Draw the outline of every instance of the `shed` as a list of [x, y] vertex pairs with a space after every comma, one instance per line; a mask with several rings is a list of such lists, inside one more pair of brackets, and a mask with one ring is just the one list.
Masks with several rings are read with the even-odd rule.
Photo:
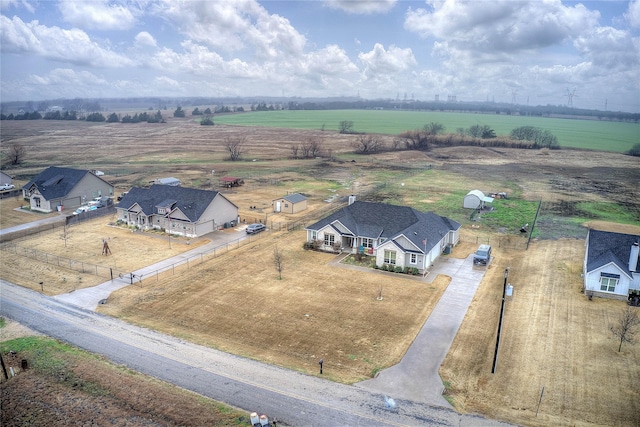
[[472, 190], [464, 197], [463, 206], [464, 208], [473, 209], [483, 209], [486, 203], [492, 203], [494, 199], [490, 197], [484, 195], [484, 193], [479, 190]]
[[229, 176], [225, 176], [220, 179], [220, 185], [227, 188], [236, 187], [241, 185], [244, 184], [244, 180], [241, 178], [233, 177]]
[[178, 179], [174, 177], [167, 177], [165, 178], [159, 178], [154, 181], [153, 180], [153, 184], [165, 185], [172, 186], [180, 186], [182, 182]]
[[273, 200], [273, 212], [281, 212], [293, 214], [307, 209], [307, 199], [304, 195], [297, 193], [293, 193], [277, 199]]

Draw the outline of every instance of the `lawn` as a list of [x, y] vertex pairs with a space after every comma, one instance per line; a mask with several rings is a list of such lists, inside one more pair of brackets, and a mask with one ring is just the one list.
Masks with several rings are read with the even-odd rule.
[[625, 152], [640, 140], [640, 124], [590, 120], [576, 120], [553, 118], [464, 113], [400, 111], [360, 110], [317, 110], [309, 111], [293, 110], [279, 110], [281, 111], [250, 112], [227, 115], [219, 115], [215, 117], [216, 123], [249, 126], [261, 126], [304, 129], [338, 130], [340, 121], [352, 121], [356, 132], [375, 133], [397, 135], [403, 131], [417, 129], [431, 122], [442, 123], [448, 133], [456, 132], [457, 128], [468, 128], [473, 125], [487, 125], [494, 129], [498, 135], [507, 135], [515, 128], [523, 126], [533, 126], [548, 130], [557, 136], [560, 146], [564, 148], [577, 148], [618, 152]]

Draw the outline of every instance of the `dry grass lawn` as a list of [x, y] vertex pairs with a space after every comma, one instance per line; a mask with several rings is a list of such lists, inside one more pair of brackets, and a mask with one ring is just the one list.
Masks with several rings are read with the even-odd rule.
[[[396, 363], [402, 356], [445, 289], [450, 279], [441, 276], [431, 284], [403, 275], [371, 271], [364, 272], [328, 264], [337, 256], [323, 253], [301, 250], [305, 232], [298, 231], [290, 233], [273, 233], [217, 259], [208, 261], [180, 277], [167, 278], [158, 282], [148, 281], [142, 288], [128, 287], [112, 294], [108, 304], [99, 308], [102, 312], [227, 351], [315, 374], [318, 360], [324, 359], [324, 376], [340, 381], [351, 382], [371, 377], [376, 370]], [[272, 260], [275, 244], [285, 257], [283, 279], [279, 280]], [[383, 301], [376, 300], [382, 286]]]
[[[626, 306], [625, 302], [596, 298], [590, 302], [582, 293], [581, 271], [585, 248], [583, 240], [565, 239], [561, 240], [533, 242], [528, 251], [512, 252], [496, 251], [495, 258], [478, 291], [440, 371], [456, 408], [462, 411], [479, 412], [489, 417], [532, 426], [586, 426], [591, 425], [636, 426], [640, 424], [640, 346], [625, 344], [618, 354], [618, 340], [609, 330]], [[510, 267], [508, 280], [514, 287], [514, 294], [506, 303], [501, 343], [496, 374], [491, 374], [505, 267]], [[543, 386], [544, 393], [537, 418], [536, 412]]]
[[[104, 274], [112, 267], [115, 275], [119, 272], [130, 272], [207, 243], [206, 239], [171, 238], [171, 249], [166, 235], [159, 233], [132, 233], [130, 229], [109, 225], [115, 218], [111, 217], [103, 217], [69, 226], [67, 232], [66, 247], [63, 227], [11, 241], [0, 246], [0, 253], [2, 260], [0, 271], [4, 279], [38, 291], [44, 290], [45, 295], [54, 295], [68, 292], [77, 289], [96, 285], [109, 280], [104, 276], [95, 275], [96, 264]], [[112, 255], [102, 255], [103, 239], [106, 239]], [[39, 251], [38, 258], [49, 262], [34, 262], [33, 254], [32, 250]], [[65, 268], [71, 259], [75, 269]], [[79, 263], [83, 265], [85, 272], [77, 271]], [[44, 281], [44, 287], [38, 284]], [[29, 256], [21, 256], [26, 252]]]

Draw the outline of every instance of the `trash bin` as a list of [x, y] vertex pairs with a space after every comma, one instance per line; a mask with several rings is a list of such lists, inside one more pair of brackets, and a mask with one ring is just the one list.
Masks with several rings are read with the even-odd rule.
[[446, 254], [450, 254], [451, 252], [451, 247], [452, 246], [449, 245], [445, 246], [443, 253]]

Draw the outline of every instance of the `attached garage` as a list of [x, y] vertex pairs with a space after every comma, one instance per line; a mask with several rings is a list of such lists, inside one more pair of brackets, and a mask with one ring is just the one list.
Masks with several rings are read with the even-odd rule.
[[494, 199], [490, 197], [485, 196], [484, 193], [479, 190], [472, 190], [464, 197], [463, 206], [464, 208], [473, 209], [481, 209], [485, 208], [485, 203], [492, 203]]

